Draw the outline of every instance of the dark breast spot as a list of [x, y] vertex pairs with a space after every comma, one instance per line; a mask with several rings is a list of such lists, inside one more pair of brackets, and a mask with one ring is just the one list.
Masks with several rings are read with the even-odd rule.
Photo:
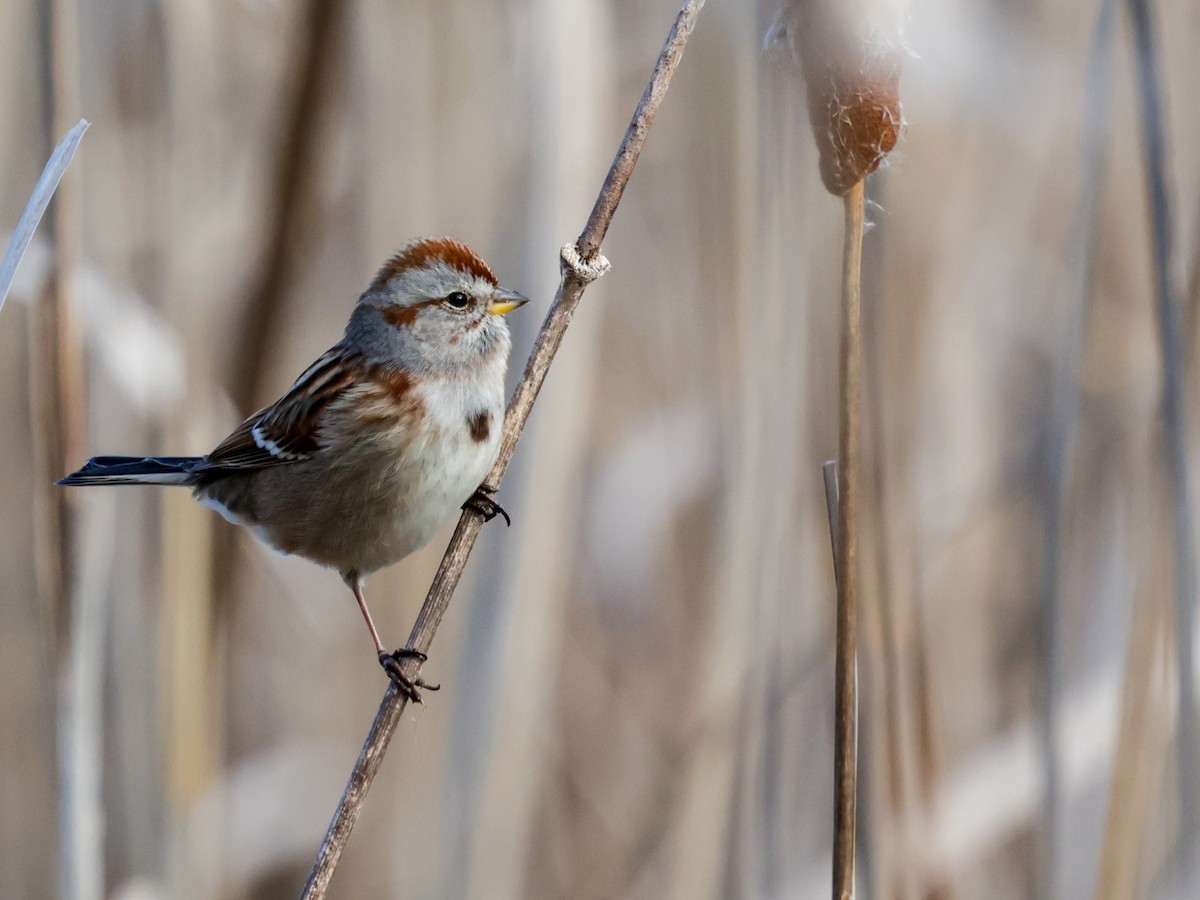
[[479, 411], [467, 417], [467, 425], [471, 437], [476, 443], [481, 443], [487, 440], [489, 436], [492, 416], [490, 411]]

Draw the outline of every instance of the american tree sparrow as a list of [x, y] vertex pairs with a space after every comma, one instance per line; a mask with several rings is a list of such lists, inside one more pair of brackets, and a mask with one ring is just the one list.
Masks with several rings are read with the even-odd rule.
[[408, 696], [419, 703], [418, 687], [437, 688], [405, 677], [398, 661], [424, 655], [405, 649], [388, 653], [371, 618], [363, 593], [364, 577], [423, 547], [459, 506], [471, 505], [489, 519], [504, 512], [488, 495], [495, 490], [480, 484], [497, 456], [504, 416], [504, 381], [511, 341], [503, 315], [528, 302], [520, 294], [500, 287], [491, 269], [468, 247], [447, 237], [411, 241], [383, 267], [357, 301], [342, 339], [303, 373], [281, 399], [252, 415], [205, 457], [96, 457], [58, 485], [157, 484], [189, 486], [201, 503], [217, 510], [229, 521], [250, 527], [258, 537], [283, 554], [296, 554], [337, 570], [355, 595], [382, 666]]

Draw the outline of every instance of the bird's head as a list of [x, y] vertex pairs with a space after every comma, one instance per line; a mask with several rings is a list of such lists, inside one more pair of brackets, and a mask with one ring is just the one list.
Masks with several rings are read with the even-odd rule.
[[527, 302], [524, 296], [500, 286], [490, 267], [466, 245], [447, 237], [416, 239], [405, 246], [381, 268], [367, 290], [361, 295], [346, 334], [369, 361], [395, 364], [415, 374], [453, 374], [471, 370], [497, 354], [506, 360], [511, 341], [503, 316]]

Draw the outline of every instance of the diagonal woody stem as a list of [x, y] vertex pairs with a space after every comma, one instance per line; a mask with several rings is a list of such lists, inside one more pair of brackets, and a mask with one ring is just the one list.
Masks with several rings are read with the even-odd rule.
[[[509, 465], [532, 408], [586, 286], [608, 268], [599, 250], [693, 28], [704, 0], [684, 0], [585, 227], [575, 244], [563, 247], [560, 286], [538, 336], [523, 375], [508, 406], [500, 450], [486, 483], [498, 487]], [[323, 841], [302, 894], [303, 900], [316, 900], [323, 897], [408, 699], [392, 684], [386, 692]], [[482, 514], [469, 510], [463, 512], [416, 621], [406, 647], [427, 652], [448, 606], [483, 523]], [[420, 665], [414, 659], [403, 664], [407, 676], [415, 678]]]

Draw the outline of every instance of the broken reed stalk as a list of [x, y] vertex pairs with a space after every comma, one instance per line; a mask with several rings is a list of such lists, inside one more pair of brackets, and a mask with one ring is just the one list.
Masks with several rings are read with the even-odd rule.
[[39, 179], [21, 216], [0, 264], [0, 310], [2, 308], [21, 260], [62, 178], [71, 162], [84, 133], [90, 125], [86, 120], [81, 120], [62, 137], [51, 155]]
[[[843, 509], [838, 482], [839, 469], [836, 461], [827, 461], [823, 466], [823, 478], [837, 595], [836, 620], [836, 657], [835, 694], [836, 698], [835, 753], [835, 819], [833, 892], [835, 897], [852, 897], [854, 888], [854, 843], [856, 815], [857, 735], [857, 616], [853, 605], [845, 603], [846, 595], [841, 541]], [[846, 752], [847, 736], [845, 729], [849, 730], [848, 740], [851, 751]], [[852, 625], [847, 629], [845, 622], [846, 617]]]
[[[574, 244], [561, 248], [561, 284], [536, 340], [522, 378], [508, 406], [500, 451], [485, 483], [492, 488], [498, 487], [509, 465], [533, 405], [585, 288], [609, 268], [599, 249], [705, 0], [684, 0], [582, 233]], [[406, 697], [393, 685], [389, 685], [322, 843], [302, 894], [304, 900], [322, 899], [406, 705]], [[407, 648], [428, 652], [484, 521], [480, 513], [468, 510], [462, 514], [408, 640]], [[405, 674], [414, 679], [420, 666], [411, 659], [404, 664]]]
[[838, 463], [828, 460], [823, 466], [823, 477], [837, 595], [835, 643], [836, 647], [835, 699], [835, 820], [833, 856], [833, 895], [837, 898], [854, 896], [855, 852], [857, 757], [857, 613], [852, 603], [846, 603], [847, 595], [841, 541], [843, 509], [840, 499]]
[[833, 896], [840, 899], [854, 897], [857, 766], [857, 650], [859, 573], [858, 550], [860, 533], [857, 514], [860, 478], [862, 363], [861, 328], [861, 262], [864, 215], [864, 180], [859, 180], [844, 197], [845, 217], [842, 281], [840, 344], [839, 443], [837, 470], [837, 534], [835, 558], [837, 598], [835, 684], [835, 806], [833, 857]]
[[837, 477], [837, 463], [833, 459], [824, 463], [822, 469], [824, 489], [825, 494], [835, 580], [839, 571], [839, 561], [840, 550], [838, 530], [839, 511], [839, 499]]

